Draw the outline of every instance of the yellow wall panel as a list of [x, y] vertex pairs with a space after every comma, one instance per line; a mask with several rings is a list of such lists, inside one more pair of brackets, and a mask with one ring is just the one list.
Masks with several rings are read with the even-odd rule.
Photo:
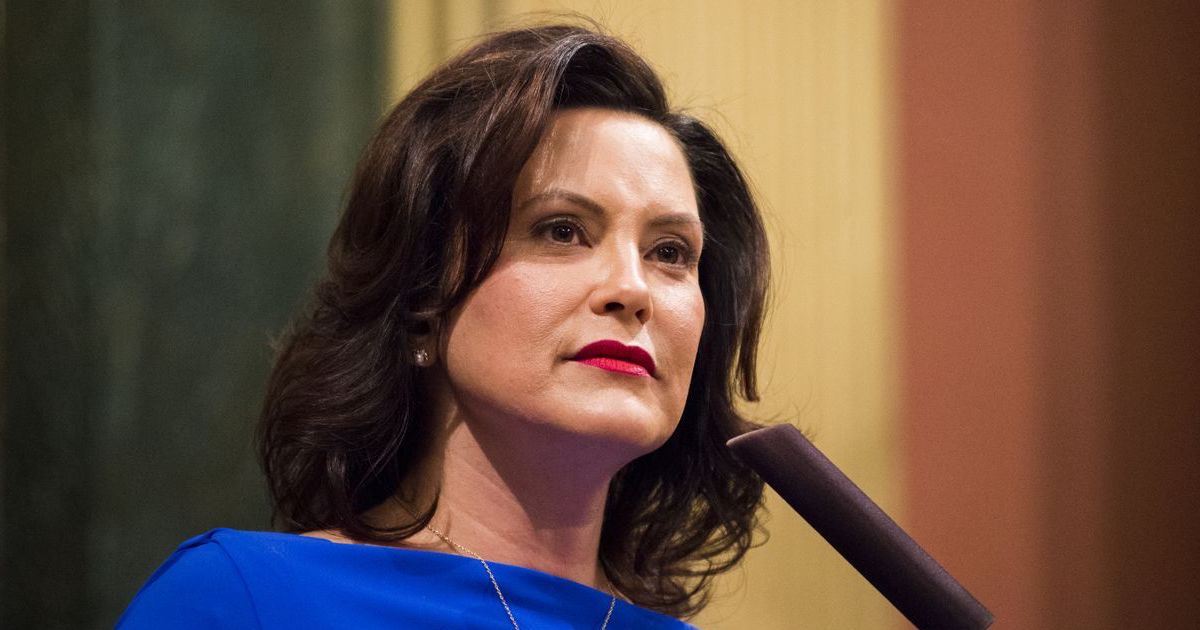
[[[902, 508], [897, 401], [896, 332], [893, 293], [896, 282], [891, 181], [890, 13], [884, 3], [865, 1], [742, 2], [692, 1], [612, 2], [523, 0], [440, 2], [400, 0], [393, 4], [393, 91], [397, 97], [444, 56], [489, 29], [515, 24], [531, 12], [576, 12], [595, 19], [639, 49], [661, 73], [675, 102], [714, 125], [732, 148], [754, 185], [767, 218], [773, 252], [774, 298], [761, 355], [762, 403], [746, 408], [757, 419], [794, 422], [812, 435], [818, 446], [894, 516]], [[751, 552], [745, 565], [720, 581], [717, 600], [694, 622], [705, 628], [887, 628], [904, 623], [898, 613], [773, 493], [768, 501], [770, 542]]]

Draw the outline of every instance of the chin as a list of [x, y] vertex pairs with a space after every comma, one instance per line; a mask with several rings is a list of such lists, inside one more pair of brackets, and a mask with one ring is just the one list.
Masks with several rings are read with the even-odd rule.
[[482, 423], [501, 434], [521, 441], [548, 440], [555, 448], [585, 451], [592, 450], [598, 456], [603, 450], [612, 455], [608, 459], [629, 461], [659, 448], [670, 438], [678, 423], [680, 411], [664, 410], [657, 400], [622, 392], [594, 390], [588, 395], [581, 395], [577, 389], [566, 395], [552, 387], [519, 401], [507, 400], [498, 395], [482, 396], [467, 407], [474, 410], [470, 415], [479, 419], [491, 419]]
[[628, 451], [630, 460], [655, 450], [664, 444], [671, 436], [677, 424], [677, 420], [670, 420], [660, 412], [651, 412], [643, 407], [636, 405], [623, 406], [615, 408], [610, 404], [591, 413], [578, 414], [568, 425], [568, 430], [594, 440], [606, 442]]

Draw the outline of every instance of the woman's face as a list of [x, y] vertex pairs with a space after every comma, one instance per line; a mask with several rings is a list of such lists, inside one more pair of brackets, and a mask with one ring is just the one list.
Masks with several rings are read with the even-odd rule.
[[478, 430], [515, 432], [524, 426], [589, 437], [593, 444], [612, 444], [635, 456], [655, 449], [671, 435], [683, 411], [706, 312], [697, 277], [703, 234], [689, 170], [678, 145], [663, 127], [633, 114], [600, 109], [577, 109], [560, 112], [516, 180], [511, 218], [502, 252], [493, 270], [450, 319], [443, 350], [451, 395], [465, 418]]

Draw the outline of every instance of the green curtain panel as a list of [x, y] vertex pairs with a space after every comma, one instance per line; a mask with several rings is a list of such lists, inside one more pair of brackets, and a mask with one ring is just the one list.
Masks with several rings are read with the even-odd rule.
[[252, 450], [252, 434], [271, 357], [270, 341], [308, 296], [355, 160], [380, 114], [386, 79], [384, 4], [301, 0], [269, 3], [51, 2], [3, 2], [3, 195], [0, 201], [0, 306], [0, 466], [0, 543], [3, 604], [0, 628], [109, 628], [141, 582], [183, 539], [213, 526], [268, 527], [268, 504]]

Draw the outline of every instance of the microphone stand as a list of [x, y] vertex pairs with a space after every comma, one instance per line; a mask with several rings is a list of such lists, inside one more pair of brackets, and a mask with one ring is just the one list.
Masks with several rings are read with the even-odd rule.
[[792, 425], [775, 425], [745, 433], [728, 441], [727, 446], [769, 485], [915, 626], [922, 629], [976, 630], [991, 626], [993, 615], [927, 553], [843, 473]]

